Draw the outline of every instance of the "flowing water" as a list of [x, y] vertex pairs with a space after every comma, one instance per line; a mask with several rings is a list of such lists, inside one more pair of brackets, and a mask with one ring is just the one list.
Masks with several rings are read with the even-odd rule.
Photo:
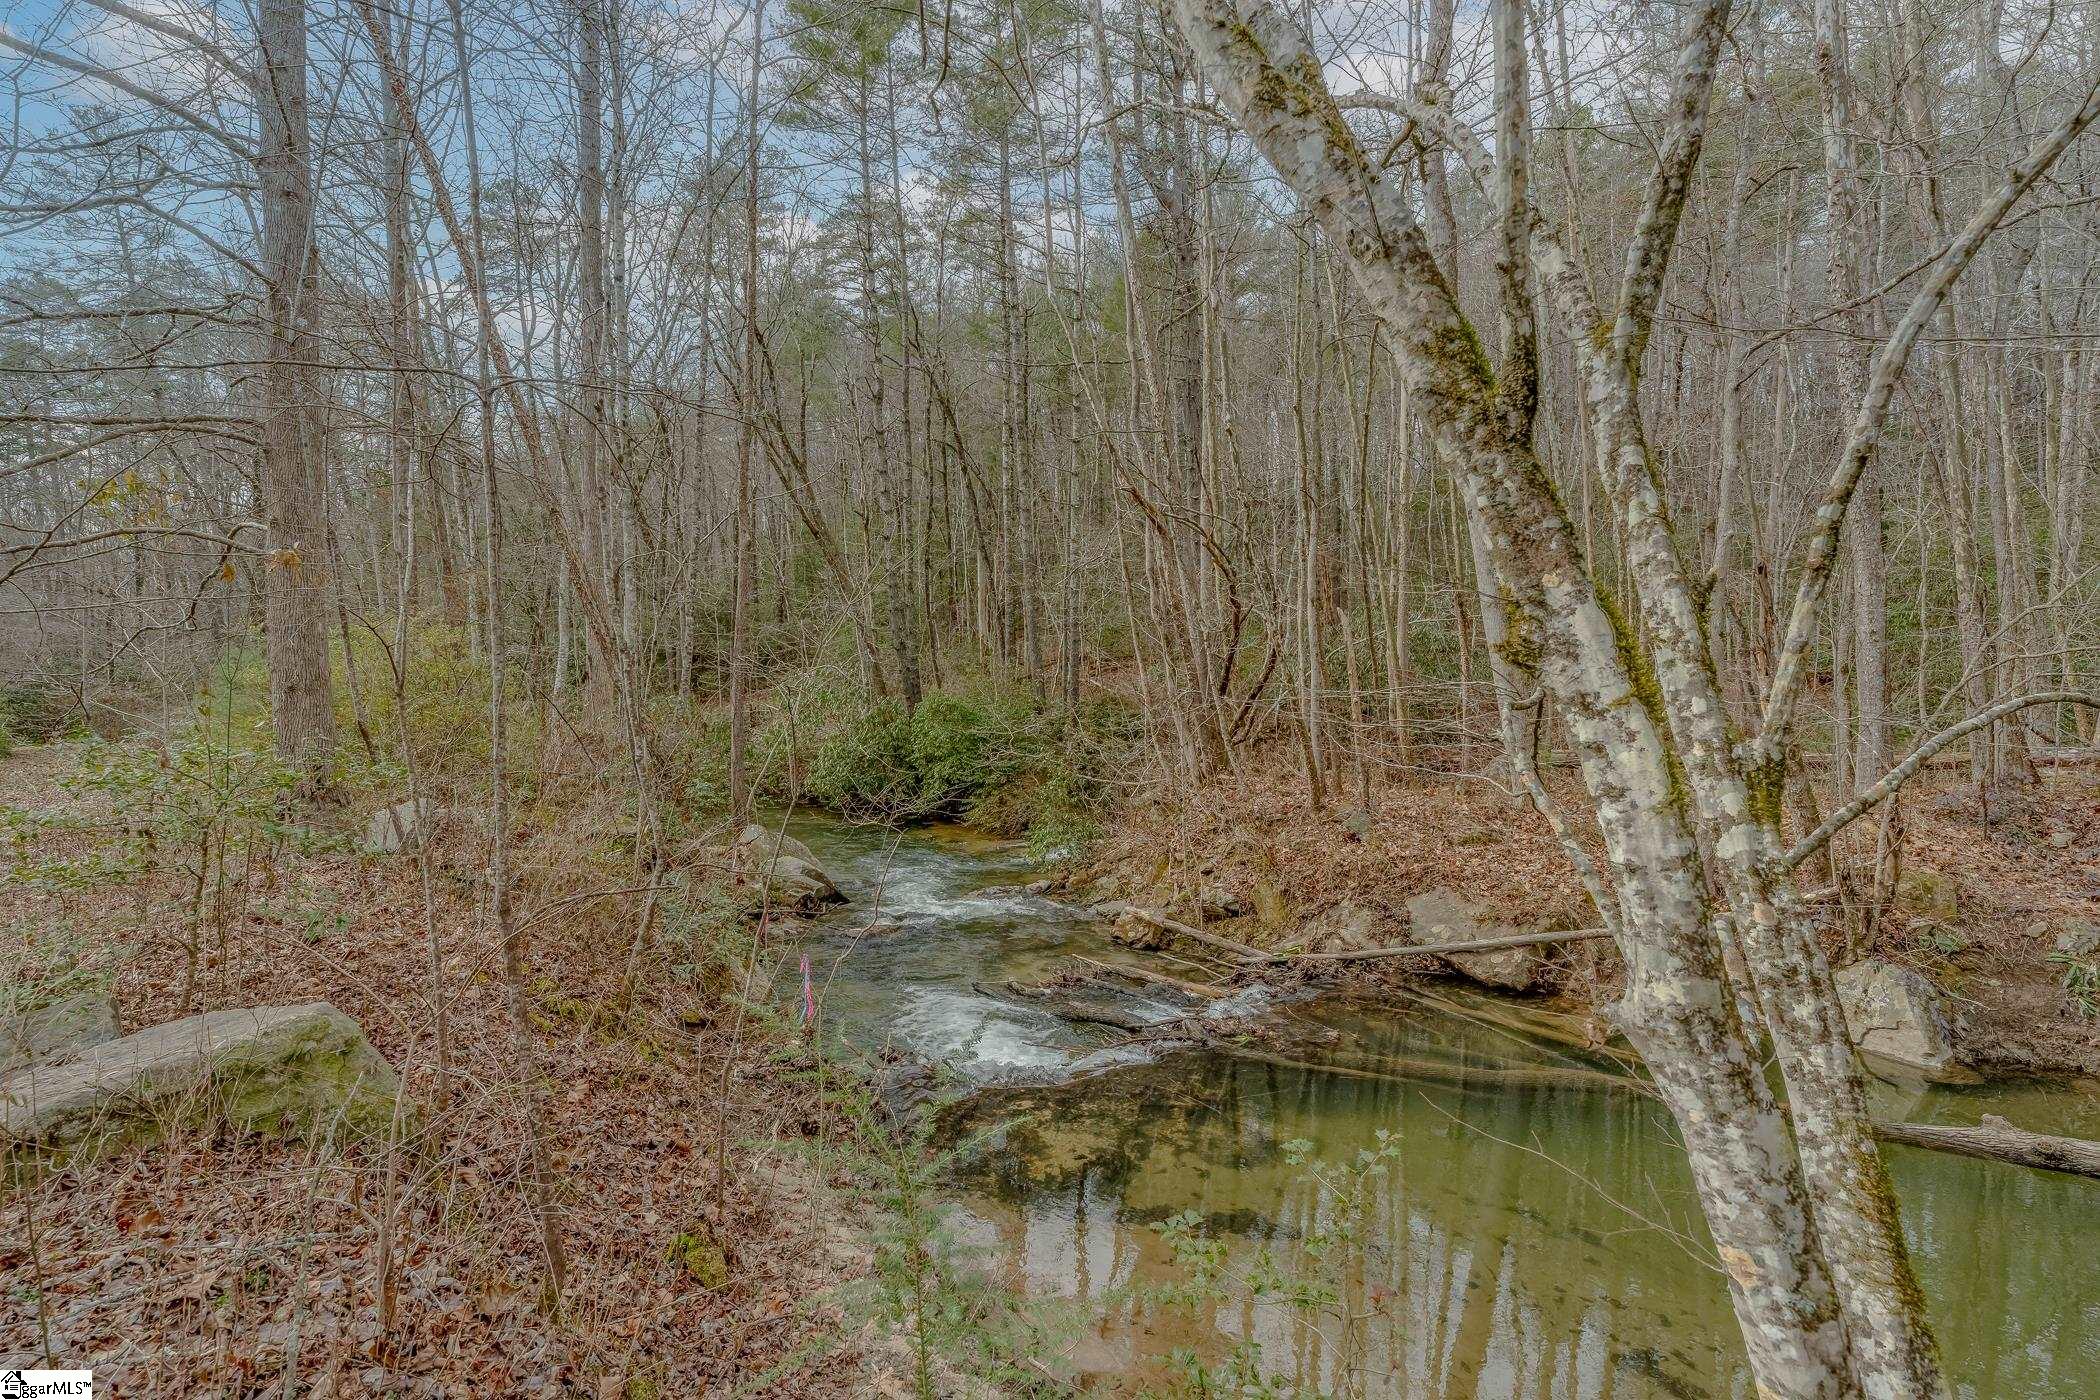
[[[811, 822], [794, 826], [855, 900], [806, 942], [826, 1029], [865, 1050], [887, 1045], [941, 1066], [958, 1088], [978, 1090], [963, 1112], [973, 1126], [1006, 1125], [963, 1167], [957, 1187], [963, 1224], [992, 1272], [1037, 1297], [1075, 1299], [1090, 1321], [1071, 1358], [1106, 1393], [1131, 1393], [1166, 1376], [1167, 1357], [1182, 1348], [1216, 1359], [1247, 1340], [1260, 1344], [1262, 1370], [1308, 1392], [1417, 1397], [1747, 1397], [1754, 1393], [1669, 1115], [1651, 1099], [1526, 1072], [1600, 1066], [1551, 1045], [1434, 1009], [1280, 1003], [1277, 1013], [1341, 1032], [1318, 1052], [1146, 1052], [1117, 1031], [1073, 1025], [999, 988], [1060, 972], [1073, 954], [1126, 959], [1081, 912], [998, 885], [1031, 878], [1019, 853], [952, 827], [892, 833]], [[1899, 1146], [1889, 1160], [1956, 1394], [1980, 1398], [2100, 1396], [2100, 1184]], [[2063, 1087], [1995, 1085], [1961, 1091], [1881, 1088], [1884, 1109], [1923, 1122], [1973, 1123], [1989, 1111], [2036, 1130], [2100, 1137], [2100, 1100]], [[1151, 1293], [1180, 1274], [1157, 1226], [1191, 1211], [1239, 1276], [1272, 1259], [1283, 1274], [1331, 1287], [1334, 1303], [1307, 1311], [1232, 1289], [1199, 1304], [1164, 1304]], [[1350, 1166], [1385, 1130], [1387, 1169], [1349, 1197]], [[1164, 1020], [1176, 1007], [1134, 996], [1121, 1009]], [[864, 933], [877, 916], [901, 921], [901, 931]]]

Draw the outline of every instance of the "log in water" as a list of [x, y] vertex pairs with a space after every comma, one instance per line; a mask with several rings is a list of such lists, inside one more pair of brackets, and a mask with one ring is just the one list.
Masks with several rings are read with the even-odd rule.
[[[1109, 1395], [1166, 1382], [1174, 1348], [1222, 1358], [1240, 1340], [1260, 1341], [1264, 1368], [1303, 1389], [1392, 1397], [1728, 1397], [1749, 1392], [1734, 1321], [1670, 1116], [1616, 1066], [1573, 1045], [1528, 1047], [1514, 1031], [1427, 1007], [1314, 1009], [1342, 1040], [1326, 1048], [1129, 1045], [1123, 1028], [1076, 1026], [1029, 1000], [976, 991], [1043, 983], [1074, 967], [1074, 956], [1129, 963], [1085, 916], [1026, 896], [983, 896], [979, 886], [1028, 878], [1019, 860], [909, 832], [894, 848], [885, 833], [814, 826], [796, 829], [859, 892], [888, 879], [879, 902], [910, 925], [891, 939], [854, 940], [865, 903], [811, 943], [826, 1027], [836, 1036], [941, 1062], [959, 1085], [1008, 1085], [975, 1096], [957, 1129], [1006, 1124], [957, 1185], [958, 1223], [993, 1276], [1039, 1295], [1083, 1299], [1090, 1320], [1077, 1339], [1043, 1351], [1044, 1364], [1100, 1375]], [[1891, 1174], [1956, 1393], [2086, 1400], [2100, 1392], [2100, 1187], [2082, 1177], [1960, 1156], [1985, 1114], [2074, 1136], [2100, 1137], [2100, 1102], [2045, 1085], [1997, 1084], [1954, 1090], [1873, 1085], [1876, 1113], [1942, 1150], [1891, 1152]], [[1330, 1317], [1313, 1325], [1271, 1296], [1190, 1310], [1145, 1301], [1143, 1286], [1181, 1279], [1158, 1223], [1192, 1211], [1238, 1275], [1266, 1254], [1285, 1273], [1331, 1284], [1353, 1318], [1347, 1347]], [[1310, 1248], [1337, 1219], [1336, 1190], [1384, 1130], [1393, 1157], [1363, 1194], [1347, 1247]], [[1189, 1006], [1172, 987], [1134, 987], [1119, 1005]]]

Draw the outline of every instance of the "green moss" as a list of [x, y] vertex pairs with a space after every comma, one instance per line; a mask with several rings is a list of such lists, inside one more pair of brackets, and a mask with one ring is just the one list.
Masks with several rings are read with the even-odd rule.
[[1536, 453], [1527, 450], [1511, 454], [1512, 458], [1528, 483], [1551, 501], [1556, 519], [1573, 534], [1571, 518], [1557, 484], [1541, 459]]
[[1527, 676], [1535, 675], [1543, 663], [1544, 647], [1541, 631], [1535, 619], [1528, 615], [1506, 588], [1500, 591], [1507, 622], [1507, 634], [1498, 649], [1499, 653], [1508, 664]]
[[1680, 811], [1689, 810], [1689, 787], [1682, 763], [1671, 742], [1662, 690], [1652, 660], [1632, 623], [1605, 590], [1597, 589], [1596, 596], [1610, 623], [1617, 653], [1632, 688], [1631, 698], [1641, 706], [1655, 729], [1663, 746], [1671, 801]]
[[1931, 918], [1944, 923], [1953, 923], [1959, 917], [1959, 900], [1958, 889], [1952, 876], [1938, 871], [1913, 866], [1904, 870], [1898, 880], [1894, 894], [1896, 907], [1914, 915]]
[[1433, 331], [1422, 352], [1453, 381], [1452, 390], [1483, 408], [1487, 406], [1495, 388], [1495, 374], [1480, 338], [1468, 320], [1454, 306], [1451, 324]]
[[263, 1044], [222, 1057], [213, 1068], [213, 1083], [220, 1108], [229, 1121], [246, 1130], [267, 1133], [328, 1131], [338, 1119], [351, 1136], [383, 1138], [392, 1130], [398, 1082], [390, 1067], [360, 1037], [329, 1021], [317, 1019], [295, 1028], [288, 1044]]
[[[1925, 1318], [1930, 1310], [1910, 1256], [1902, 1226], [1900, 1206], [1884, 1161], [1870, 1133], [1860, 1132], [1854, 1137], [1851, 1148], [1854, 1187], [1853, 1198], [1878, 1228], [1879, 1237], [1888, 1242], [1887, 1268], [1902, 1308], [1911, 1318]], [[1928, 1329], [1920, 1328], [1911, 1331], [1918, 1345], [1925, 1350], [1931, 1371], [1939, 1371], [1939, 1359], [1935, 1341]]]
[[1753, 765], [1744, 773], [1752, 817], [1769, 831], [1778, 832], [1782, 823], [1785, 765], [1782, 759], [1772, 756]]
[[673, 1236], [666, 1251], [666, 1260], [682, 1270], [709, 1291], [721, 1288], [729, 1282], [729, 1268], [725, 1251], [713, 1240], [708, 1226], [704, 1222], [695, 1225], [693, 1232], [682, 1231]]

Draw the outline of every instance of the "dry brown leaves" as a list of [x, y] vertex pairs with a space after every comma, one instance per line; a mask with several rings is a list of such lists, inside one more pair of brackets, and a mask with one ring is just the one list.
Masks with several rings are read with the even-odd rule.
[[[52, 1178], [0, 1201], [0, 1354], [93, 1366], [108, 1393], [122, 1396], [373, 1395], [684, 1396], [755, 1386], [759, 1395], [855, 1394], [851, 1355], [789, 1359], [840, 1324], [823, 1295], [853, 1268], [850, 1214], [787, 1146], [826, 1126], [808, 1090], [785, 1081], [756, 1034], [705, 1007], [660, 946], [633, 949], [638, 897], [581, 903], [531, 928], [532, 1016], [544, 1083], [531, 1085], [512, 1055], [497, 957], [480, 918], [479, 853], [457, 844], [439, 849], [438, 947], [453, 1066], [441, 1114], [429, 955], [415, 861], [283, 854], [256, 878], [245, 915], [208, 954], [194, 1009], [326, 999], [360, 1022], [426, 1111], [422, 1134], [392, 1151], [374, 1145], [332, 1154], [308, 1144], [192, 1134]], [[66, 920], [117, 958], [117, 1003], [126, 1028], [184, 1015], [177, 889], [107, 889], [58, 898], [12, 890], [10, 918]], [[558, 1316], [543, 1306], [545, 1266], [525, 1183], [525, 1094], [537, 1090], [549, 1119], [569, 1273]], [[50, 800], [51, 756], [31, 750], [0, 767], [0, 801]], [[680, 1234], [722, 1244], [729, 1282], [710, 1290], [671, 1254]], [[716, 1155], [725, 1134], [729, 1173], [716, 1210]], [[551, 893], [539, 879], [521, 896], [526, 905]]]

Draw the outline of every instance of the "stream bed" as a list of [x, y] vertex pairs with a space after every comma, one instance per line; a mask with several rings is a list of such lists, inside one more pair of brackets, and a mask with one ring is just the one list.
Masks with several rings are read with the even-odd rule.
[[[953, 1089], [973, 1092], [958, 1115], [968, 1127], [1004, 1126], [960, 1167], [954, 1189], [961, 1229], [992, 1275], [1036, 1298], [1069, 1300], [1087, 1319], [1071, 1362], [1105, 1394], [1126, 1394], [1164, 1378], [1178, 1349], [1215, 1359], [1255, 1341], [1262, 1372], [1309, 1392], [1401, 1397], [1748, 1397], [1755, 1394], [1670, 1117], [1658, 1103], [1637, 1094], [1522, 1082], [1510, 1069], [1613, 1066], [1426, 1007], [1279, 1001], [1275, 1014], [1312, 1019], [1340, 1033], [1325, 1050], [1292, 1059], [1118, 1045], [1125, 1033], [1072, 1024], [998, 987], [1052, 977], [1076, 954], [1129, 960], [1083, 912], [1011, 887], [1034, 876], [1023, 852], [956, 827], [887, 831], [800, 819], [791, 825], [853, 899], [805, 940], [825, 1031], [863, 1050], [891, 1049], [940, 1067]], [[2100, 1186], [2082, 1179], [1894, 1146], [1890, 1165], [1955, 1394], [1980, 1398], [2100, 1396]], [[1920, 1122], [1973, 1123], [1991, 1112], [2034, 1130], [2100, 1138], [2100, 1099], [2069, 1086], [1999, 1083], [1959, 1090], [1877, 1085], [1882, 1110]], [[1282, 1273], [1328, 1285], [1335, 1304], [1309, 1312], [1234, 1290], [1197, 1305], [1158, 1303], [1146, 1290], [1180, 1277], [1160, 1223], [1191, 1213], [1240, 1275], [1271, 1258]], [[1351, 1165], [1384, 1131], [1385, 1169], [1351, 1193]], [[1133, 995], [1124, 1010], [1165, 1020], [1179, 1008]], [[1396, 1080], [1394, 1068], [1434, 1063], [1435, 1075]], [[871, 935], [878, 918], [904, 927]]]

